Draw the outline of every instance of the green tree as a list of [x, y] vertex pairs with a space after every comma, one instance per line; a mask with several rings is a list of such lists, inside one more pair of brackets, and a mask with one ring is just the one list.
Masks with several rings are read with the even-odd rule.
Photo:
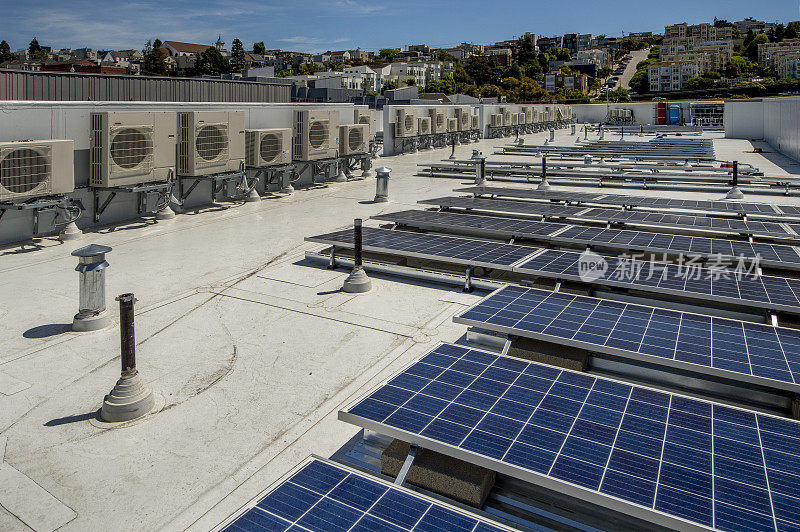
[[537, 61], [537, 52], [536, 47], [531, 36], [529, 35], [518, 39], [516, 51], [516, 61], [521, 67], [526, 68], [531, 63]]
[[508, 71], [508, 76], [515, 78], [521, 82], [524, 76], [522, 69], [519, 64], [514, 61]]
[[639, 93], [644, 93], [649, 92], [650, 88], [649, 81], [649, 75], [647, 69], [638, 70], [632, 77], [629, 83], [630, 88], [634, 90]]
[[266, 53], [266, 49], [265, 45], [263, 41], [259, 41], [261, 42], [255, 42], [253, 45], [253, 53], [259, 55], [265, 55]]
[[145, 46], [144, 51], [144, 58], [142, 67], [143, 73], [151, 75], [167, 75], [167, 66], [165, 60], [166, 52], [162, 47], [162, 42], [157, 38], [153, 41], [148, 41]]
[[29, 56], [30, 60], [38, 60], [40, 61], [46, 59], [47, 55], [42, 49], [35, 36], [30, 43], [28, 48]]
[[500, 68], [497, 62], [490, 58], [485, 56], [473, 56], [469, 61], [465, 68], [466, 72], [473, 81], [479, 86], [490, 84], [498, 84], [500, 77]]
[[381, 94], [385, 93], [385, 91], [390, 90], [396, 89], [398, 88], [398, 84], [396, 80], [389, 80], [385, 82], [384, 82], [382, 87], [381, 90]]
[[232, 70], [228, 59], [223, 56], [220, 51], [213, 47], [209, 47], [198, 56], [193, 71], [194, 75], [217, 75], [229, 73]]
[[0, 43], [0, 62], [11, 61], [17, 59], [16, 55], [11, 52], [10, 46], [8, 42], [4, 40]]
[[242, 43], [238, 38], [234, 38], [231, 45], [230, 68], [232, 72], [242, 72], [246, 67], [246, 57], [244, 48]]
[[438, 54], [438, 59], [441, 61], [456, 63], [458, 62], [458, 59], [453, 55], [448, 52], [444, 51], [439, 51]]
[[379, 50], [379, 57], [385, 62], [393, 62], [399, 55], [399, 50], [390, 48], [389, 48]]
[[452, 77], [447, 76], [439, 80], [432, 80], [427, 83], [424, 90], [425, 93], [443, 93], [447, 95], [455, 94], [457, 91], [457, 85], [455, 81]]
[[300, 75], [312, 75], [322, 70], [322, 66], [317, 63], [313, 62], [303, 63], [300, 67], [299, 71]]
[[798, 22], [790, 22], [787, 26], [784, 32], [784, 39], [794, 39], [798, 37]]
[[564, 48], [559, 48], [552, 51], [552, 55], [555, 55], [555, 60], [560, 61], [564, 61], [566, 62], [571, 60], [571, 55], [569, 50]]
[[769, 42], [768, 38], [764, 33], [760, 33], [752, 39], [750, 43], [745, 46], [744, 51], [745, 54], [750, 61], [756, 62], [758, 59], [758, 44], [765, 44]]
[[469, 83], [469, 77], [464, 67], [461, 63], [456, 63], [454, 66], [453, 79], [458, 83]]

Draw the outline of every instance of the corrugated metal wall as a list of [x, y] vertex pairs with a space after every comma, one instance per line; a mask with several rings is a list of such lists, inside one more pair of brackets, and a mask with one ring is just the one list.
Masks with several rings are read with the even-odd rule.
[[73, 101], [142, 101], [165, 102], [230, 102], [253, 103], [257, 102], [280, 103], [290, 102], [290, 86], [256, 82], [198, 79], [70, 74], [46, 72], [27, 72], [0, 70], [0, 100]]

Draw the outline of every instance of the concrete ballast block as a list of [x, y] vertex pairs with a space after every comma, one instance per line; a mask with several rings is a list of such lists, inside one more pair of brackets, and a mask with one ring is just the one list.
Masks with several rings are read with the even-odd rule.
[[[495, 481], [496, 473], [491, 470], [426, 449], [420, 449], [406, 477], [406, 483], [444, 496], [458, 502], [479, 508], [483, 506]], [[410, 444], [395, 439], [384, 451], [381, 456], [381, 472], [386, 475], [396, 477], [402, 468], [410, 449]]]

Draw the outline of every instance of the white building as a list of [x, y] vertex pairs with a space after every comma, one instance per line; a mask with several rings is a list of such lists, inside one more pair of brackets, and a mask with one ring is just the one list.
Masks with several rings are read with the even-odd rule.
[[399, 88], [407, 84], [413, 78], [413, 84], [419, 87], [423, 87], [426, 82], [426, 67], [419, 63], [392, 63], [390, 66], [390, 75], [392, 79], [397, 79]]
[[377, 82], [377, 76], [375, 71], [371, 68], [362, 64], [361, 66], [346, 66], [343, 71], [346, 76], [353, 77], [359, 77], [361, 80], [360, 84], [365, 92], [372, 91], [380, 91], [380, 86]]
[[692, 62], [678, 61], [656, 63], [651, 65], [648, 70], [648, 76], [651, 92], [660, 92], [681, 90], [687, 80], [698, 75], [698, 69], [696, 64]]

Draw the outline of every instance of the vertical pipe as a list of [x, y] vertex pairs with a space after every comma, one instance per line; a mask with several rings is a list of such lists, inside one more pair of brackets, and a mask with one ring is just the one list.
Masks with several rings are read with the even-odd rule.
[[733, 185], [734, 187], [738, 186], [738, 161], [733, 161]]
[[134, 303], [135, 299], [132, 293], [121, 294], [118, 298], [120, 305], [120, 322], [121, 344], [121, 368], [123, 373], [136, 370], [135, 351], [134, 310]]
[[482, 184], [485, 180], [485, 168], [486, 160], [483, 156], [480, 160], [480, 180]]
[[363, 263], [362, 260], [362, 219], [354, 219], [354, 266], [357, 268], [361, 268]]
[[542, 181], [543, 181], [547, 179], [547, 171], [546, 164], [547, 159], [545, 154], [542, 157], [542, 177], [541, 175]]

